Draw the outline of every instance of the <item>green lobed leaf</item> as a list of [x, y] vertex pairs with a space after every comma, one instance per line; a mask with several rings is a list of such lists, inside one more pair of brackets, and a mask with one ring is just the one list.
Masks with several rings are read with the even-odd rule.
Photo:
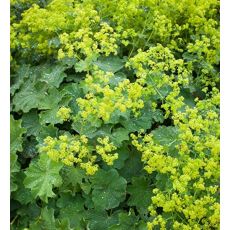
[[18, 172], [20, 171], [20, 166], [18, 162], [17, 163], [18, 155], [17, 157], [16, 153], [12, 153], [10, 156], [10, 191], [12, 192], [17, 190], [18, 188], [17, 181], [17, 177], [16, 177]]
[[22, 204], [25, 205], [33, 201], [33, 198], [31, 193], [29, 189], [25, 188], [24, 184], [20, 182], [23, 181], [25, 179], [25, 175], [24, 172], [19, 172], [21, 173], [18, 173], [17, 177], [18, 187], [17, 191], [13, 194], [13, 198], [18, 201]]
[[28, 136], [32, 135], [37, 136], [42, 128], [42, 126], [39, 121], [38, 111], [34, 110], [32, 110], [27, 113], [24, 113], [22, 117], [22, 126], [26, 128], [27, 130], [27, 131], [26, 135]]
[[67, 218], [63, 219], [60, 220], [58, 218], [56, 221], [56, 230], [74, 230], [74, 229], [70, 227], [69, 219]]
[[171, 126], [165, 127], [167, 126], [161, 126], [153, 131], [152, 131], [154, 138], [154, 140], [158, 142], [160, 144], [172, 150], [179, 142], [178, 137], [178, 129], [175, 127]]
[[[39, 102], [38, 107], [39, 109], [48, 110], [54, 108], [60, 103], [62, 99], [65, 95], [63, 92], [58, 90], [59, 89], [53, 88], [49, 88], [45, 91], [43, 91], [43, 100]], [[42, 84], [41, 87], [43, 87]], [[45, 88], [45, 85], [44, 86]]]
[[104, 209], [109, 209], [117, 207], [125, 198], [126, 194], [126, 188], [127, 182], [123, 177], [119, 176], [118, 171], [114, 169], [108, 170], [110, 171], [99, 170], [96, 174], [91, 180], [93, 185], [92, 199], [95, 205], [95, 207], [98, 207]]
[[117, 214], [108, 215], [106, 212], [107, 211], [101, 210], [93, 209], [88, 211], [86, 217], [88, 223], [87, 227], [88, 226], [90, 230], [97, 230], [101, 229], [102, 230], [106, 230], [111, 226], [117, 223], [118, 222], [118, 218]]
[[20, 88], [23, 84], [26, 78], [30, 77], [32, 71], [31, 70], [30, 65], [24, 65], [24, 64], [20, 66], [16, 73], [13, 77], [13, 79], [11, 79], [12, 84], [10, 90], [12, 95], [14, 95], [16, 91], [20, 89]]
[[80, 72], [87, 71], [89, 68], [90, 62], [89, 62], [86, 60], [81, 60], [74, 65], [75, 69], [76, 72]]
[[153, 118], [155, 122], [163, 123], [164, 119], [164, 116], [162, 110], [158, 109], [157, 109], [153, 111], [152, 114]]
[[84, 173], [86, 172], [80, 168], [76, 167], [65, 167], [63, 171], [63, 178], [65, 178], [65, 183], [69, 183], [70, 184], [74, 187], [76, 187], [80, 186], [80, 188], [84, 193], [89, 194], [91, 190], [91, 185], [88, 180], [88, 176]]
[[143, 167], [143, 165], [141, 161], [141, 155], [136, 150], [132, 148], [133, 149], [129, 149], [129, 150], [127, 153], [128, 157], [126, 161], [125, 159], [124, 165], [119, 171], [120, 175], [124, 177], [128, 182], [131, 182], [132, 177], [137, 176], [138, 176], [142, 173]]
[[51, 124], [50, 124], [46, 126], [44, 124], [43, 127], [39, 132], [36, 137], [36, 140], [40, 143], [38, 144], [42, 144], [44, 140], [47, 136], [56, 137], [57, 137], [58, 133], [58, 129]]
[[121, 120], [121, 124], [130, 132], [140, 131], [138, 130], [143, 129], [145, 130], [151, 128], [153, 122], [153, 118], [154, 114], [150, 105], [146, 105], [140, 112], [140, 113], [136, 118], [134, 115], [128, 119], [126, 120]]
[[40, 228], [45, 230], [47, 229], [52, 230], [56, 230], [54, 214], [54, 209], [49, 209], [46, 207], [42, 209], [41, 212]]
[[46, 123], [53, 124], [62, 123], [61, 119], [57, 117], [57, 113], [59, 109], [63, 106], [67, 106], [71, 99], [71, 97], [69, 96], [64, 96], [57, 104], [53, 104], [52, 107], [48, 110], [42, 111], [39, 115], [41, 125], [42, 124], [48, 124]]
[[141, 176], [142, 177], [133, 177], [132, 180], [132, 184], [128, 186], [127, 191], [130, 195], [130, 197], [128, 201], [128, 205], [132, 206], [136, 206], [138, 208], [142, 208], [147, 210], [147, 209], [151, 202], [152, 192], [152, 188], [149, 184], [145, 177]]
[[25, 113], [29, 112], [31, 109], [36, 108], [42, 108], [40, 105], [41, 102], [44, 101], [46, 94], [47, 86], [43, 84], [42, 85], [38, 83], [36, 84], [30, 79], [28, 79], [23, 85], [20, 90], [20, 91], [16, 93], [12, 101], [12, 102], [14, 106], [14, 111], [19, 112], [17, 111], [22, 111]]
[[114, 73], [122, 69], [124, 65], [124, 60], [121, 59], [117, 56], [110, 56], [106, 57], [102, 57], [98, 58], [98, 60], [93, 63], [96, 65], [102, 70], [106, 72], [112, 72]]
[[36, 140], [34, 136], [32, 136], [29, 138], [24, 139], [23, 146], [23, 152], [19, 155], [26, 159], [27, 158], [34, 158], [38, 153], [37, 146], [38, 142]]
[[107, 229], [110, 230], [123, 230], [132, 229], [136, 230], [137, 229], [136, 227], [138, 222], [138, 218], [134, 215], [135, 214], [129, 213], [130, 214], [122, 212], [118, 214], [119, 218], [119, 222], [115, 225], [112, 226]]
[[116, 151], [118, 154], [118, 159], [115, 160], [113, 166], [115, 168], [120, 169], [124, 167], [125, 163], [125, 162], [128, 158], [129, 156], [128, 151], [129, 153], [129, 150], [127, 146], [123, 145], [122, 147], [116, 150]]
[[26, 132], [26, 129], [21, 127], [22, 120], [15, 120], [11, 114], [10, 121], [10, 152], [13, 154], [17, 152], [18, 151], [22, 151], [23, 134]]
[[67, 74], [63, 72], [66, 68], [64, 66], [60, 65], [49, 65], [49, 64], [44, 66], [42, 71], [41, 74], [41, 78], [39, 80], [43, 82], [46, 82], [47, 84], [58, 88], [64, 79], [65, 78], [67, 77]]
[[79, 195], [73, 196], [72, 196], [69, 194], [61, 194], [61, 196], [57, 201], [57, 207], [61, 208], [60, 209], [59, 218], [62, 219], [68, 219], [70, 224], [70, 227], [79, 229], [83, 229], [82, 227], [82, 223], [84, 215], [85, 215], [84, 206], [84, 200]]
[[[19, 229], [23, 229], [28, 226], [33, 224], [34, 222], [38, 222], [40, 217], [41, 211], [41, 207], [39, 207], [35, 201], [36, 200], [32, 200], [32, 202], [31, 202], [26, 205], [21, 205], [19, 209], [18, 207], [17, 213], [20, 217], [20, 222], [19, 222], [22, 228], [18, 227]], [[36, 228], [31, 228], [34, 229], [38, 229]]]
[[40, 198], [45, 202], [47, 203], [49, 197], [54, 197], [55, 195], [53, 191], [52, 192], [53, 187], [59, 187], [62, 183], [62, 179], [59, 173], [63, 165], [60, 163], [52, 161], [46, 154], [42, 154], [38, 160], [39, 161], [32, 161], [29, 167], [25, 172], [26, 176], [24, 183], [25, 187], [31, 189], [31, 192], [34, 197], [35, 198], [39, 197]]
[[30, 110], [35, 108], [40, 109], [50, 109], [54, 107], [60, 102], [65, 94], [64, 94], [53, 86], [49, 82], [39, 81], [39, 74], [41, 73], [37, 73], [32, 76], [32, 77], [27, 79], [24, 83], [20, 89], [14, 96], [12, 102], [14, 106], [14, 109], [17, 113], [18, 111], [22, 111], [25, 113], [29, 112]]
[[37, 230], [56, 230], [56, 221], [54, 215], [54, 209], [52, 208], [48, 209], [47, 205], [46, 207], [42, 208], [41, 211], [39, 218], [37, 218], [33, 223], [31, 220], [30, 225], [30, 229]]
[[93, 135], [97, 130], [97, 128], [101, 126], [102, 122], [101, 120], [95, 119], [91, 122], [84, 120], [82, 120], [78, 115], [72, 124], [72, 128], [81, 135], [85, 135], [89, 137], [92, 137]]

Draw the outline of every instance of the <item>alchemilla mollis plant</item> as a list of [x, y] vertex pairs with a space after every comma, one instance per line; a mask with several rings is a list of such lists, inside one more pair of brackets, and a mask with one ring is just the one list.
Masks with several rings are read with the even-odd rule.
[[163, 0], [110, 0], [11, 0], [11, 162], [11, 230], [177, 230], [218, 230], [220, 226], [220, 187], [219, 178], [220, 142], [219, 111], [220, 107], [219, 72], [219, 0]]

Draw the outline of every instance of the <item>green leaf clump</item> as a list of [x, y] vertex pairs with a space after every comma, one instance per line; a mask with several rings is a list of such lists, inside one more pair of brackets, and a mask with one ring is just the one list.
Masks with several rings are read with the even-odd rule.
[[134, 230], [183, 229], [192, 230], [220, 228], [220, 80], [220, 22], [219, 18], [220, 0], [166, 0], [162, 1], [154, 0], [89, 0], [85, 1], [69, 0], [11, 0], [11, 58], [10, 95], [11, 99], [10, 132], [10, 175], [11, 221], [10, 226], [12, 230]]

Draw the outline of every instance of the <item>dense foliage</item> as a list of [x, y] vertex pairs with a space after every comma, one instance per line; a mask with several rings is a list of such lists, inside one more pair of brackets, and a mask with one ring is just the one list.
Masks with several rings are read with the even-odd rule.
[[181, 230], [219, 229], [219, 53], [219, 0], [213, 0], [129, 0], [11, 0], [11, 173], [11, 230], [53, 230], [128, 230], [183, 229]]

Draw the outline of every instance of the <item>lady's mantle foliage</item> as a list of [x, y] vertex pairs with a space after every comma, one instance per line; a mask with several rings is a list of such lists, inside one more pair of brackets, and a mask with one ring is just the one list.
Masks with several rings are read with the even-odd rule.
[[219, 229], [219, 56], [219, 0], [213, 0], [168, 0], [164, 1], [152, 0], [110, 0], [48, 0], [11, 0], [11, 178], [11, 228], [15, 229], [106, 230], [182, 229], [186, 230]]

